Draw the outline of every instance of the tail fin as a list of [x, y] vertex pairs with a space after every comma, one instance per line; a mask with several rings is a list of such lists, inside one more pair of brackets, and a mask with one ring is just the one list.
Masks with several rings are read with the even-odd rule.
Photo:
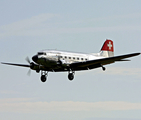
[[100, 55], [104, 57], [113, 57], [114, 55], [114, 48], [113, 41], [111, 40], [106, 40], [103, 45], [100, 52]]

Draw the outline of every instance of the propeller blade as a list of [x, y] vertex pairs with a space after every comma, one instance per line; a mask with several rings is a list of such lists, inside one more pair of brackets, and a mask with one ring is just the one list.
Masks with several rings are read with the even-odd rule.
[[29, 57], [25, 57], [27, 58], [25, 59], [30, 65], [30, 61]]
[[29, 69], [27, 73], [28, 76], [32, 75], [31, 74], [31, 69]]

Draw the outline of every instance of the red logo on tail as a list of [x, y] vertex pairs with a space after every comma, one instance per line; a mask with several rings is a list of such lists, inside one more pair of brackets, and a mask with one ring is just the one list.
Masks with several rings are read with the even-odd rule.
[[114, 52], [114, 50], [113, 41], [111, 40], [106, 40], [101, 50], [104, 51], [109, 51]]

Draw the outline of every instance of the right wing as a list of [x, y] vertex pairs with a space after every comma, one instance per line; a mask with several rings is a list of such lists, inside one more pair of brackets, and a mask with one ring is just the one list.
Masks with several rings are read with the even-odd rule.
[[70, 66], [74, 71], [76, 69], [77, 71], [78, 67], [80, 71], [81, 68], [85, 68], [86, 70], [86, 68], [91, 69], [99, 67], [101, 67], [101, 65], [104, 65], [116, 62], [117, 61], [128, 61], [124, 59], [126, 58], [133, 57], [141, 54], [141, 53], [133, 53], [131, 54], [122, 55], [118, 56], [110, 57], [99, 59], [82, 62], [79, 62], [70, 64]]

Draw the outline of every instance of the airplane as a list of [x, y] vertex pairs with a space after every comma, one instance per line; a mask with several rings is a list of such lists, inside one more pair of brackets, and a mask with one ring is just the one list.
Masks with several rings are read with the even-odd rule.
[[29, 65], [22, 64], [6, 63], [2, 62], [2, 64], [12, 65], [17, 66], [30, 68], [31, 70], [35, 70], [38, 74], [41, 70], [41, 81], [44, 82], [47, 80], [48, 72], [68, 72], [68, 78], [70, 81], [74, 79], [74, 75], [76, 71], [89, 70], [101, 67], [105, 72], [106, 68], [105, 69], [104, 65], [111, 64], [115, 62], [124, 61], [129, 61], [127, 58], [136, 56], [141, 54], [141, 53], [123, 54], [125, 55], [114, 56], [114, 45], [112, 40], [108, 39], [104, 42], [104, 43], [99, 53], [88, 53], [90, 54], [83, 53], [69, 52], [65, 51], [51, 50], [44, 50], [40, 51], [35, 55], [32, 58], [33, 62], [30, 62], [29, 58], [27, 57], [26, 59], [29, 64]]

